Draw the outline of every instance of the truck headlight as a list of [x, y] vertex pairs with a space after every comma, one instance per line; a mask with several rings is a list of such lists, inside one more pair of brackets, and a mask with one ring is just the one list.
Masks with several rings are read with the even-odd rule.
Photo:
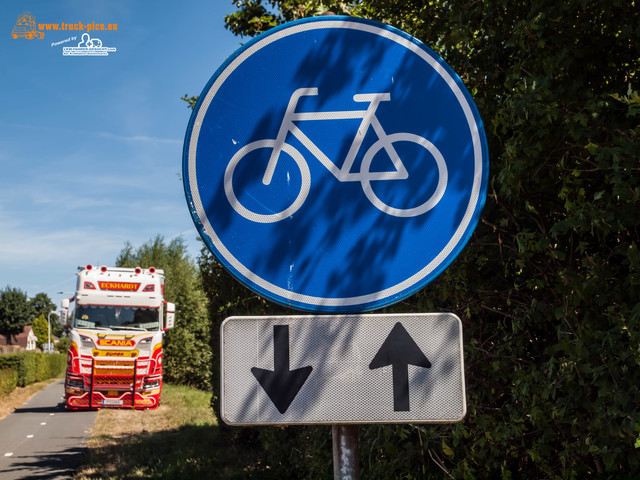
[[82, 378], [69, 378], [67, 381], [67, 387], [70, 388], [83, 390], [84, 388], [84, 382]]
[[160, 384], [160, 381], [156, 379], [157, 380], [152, 380], [145, 382], [143, 388], [146, 389], [154, 389], [159, 388]]

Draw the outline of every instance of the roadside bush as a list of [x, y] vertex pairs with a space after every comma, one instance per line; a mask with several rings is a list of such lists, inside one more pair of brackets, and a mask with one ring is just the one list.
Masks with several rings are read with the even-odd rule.
[[59, 343], [55, 346], [56, 351], [57, 351], [66, 355], [67, 352], [70, 344], [70, 341], [68, 337], [62, 337], [59, 339]]
[[10, 368], [6, 368], [0, 371], [0, 399], [6, 396], [14, 390], [17, 385], [18, 377], [18, 372], [14, 369]]
[[19, 352], [21, 353], [0, 356], [0, 371], [9, 368], [14, 370], [18, 373], [17, 386], [23, 387], [32, 383], [61, 375], [66, 365], [66, 356], [58, 354], [45, 354], [33, 352]]
[[38, 381], [56, 377], [61, 376], [64, 372], [66, 367], [67, 361], [66, 363], [67, 358], [65, 354], [50, 354], [46, 355], [40, 355], [44, 361], [45, 367], [42, 373], [45, 377], [38, 380]]

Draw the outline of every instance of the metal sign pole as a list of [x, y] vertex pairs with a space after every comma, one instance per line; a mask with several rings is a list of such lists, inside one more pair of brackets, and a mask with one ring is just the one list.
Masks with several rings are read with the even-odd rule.
[[334, 476], [334, 480], [359, 480], [358, 432], [357, 425], [332, 425], [333, 456]]

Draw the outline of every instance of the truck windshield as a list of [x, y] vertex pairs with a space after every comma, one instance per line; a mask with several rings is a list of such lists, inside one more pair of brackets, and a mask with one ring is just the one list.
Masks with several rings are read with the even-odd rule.
[[116, 329], [120, 327], [138, 328], [143, 330], [156, 331], [159, 329], [159, 308], [117, 306], [77, 305], [75, 315], [75, 326], [89, 328], [95, 327], [110, 328]]

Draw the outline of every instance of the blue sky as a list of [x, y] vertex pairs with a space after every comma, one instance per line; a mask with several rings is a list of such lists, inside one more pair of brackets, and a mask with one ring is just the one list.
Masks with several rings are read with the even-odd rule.
[[[181, 177], [183, 139], [191, 111], [180, 97], [185, 94], [198, 96], [217, 67], [244, 42], [224, 28], [224, 15], [235, 10], [230, 0], [192, 0], [185, 2], [158, 2], [146, 0], [66, 1], [35, 0], [31, 1], [3, 0], [0, 4], [0, 54], [3, 69], [0, 86], [0, 289], [8, 285], [25, 291], [30, 297], [43, 291], [57, 303], [75, 288], [75, 273], [79, 264], [112, 265], [127, 240], [137, 247], [160, 233], [167, 241], [182, 235], [194, 260], [199, 251], [198, 235], [187, 209]], [[106, 56], [63, 56], [63, 47], [76, 47], [86, 30], [46, 31], [44, 39], [12, 38], [11, 33], [19, 14], [29, 10], [39, 24], [117, 24], [117, 31], [88, 31], [92, 39], [99, 38], [103, 46], [117, 49]]]

